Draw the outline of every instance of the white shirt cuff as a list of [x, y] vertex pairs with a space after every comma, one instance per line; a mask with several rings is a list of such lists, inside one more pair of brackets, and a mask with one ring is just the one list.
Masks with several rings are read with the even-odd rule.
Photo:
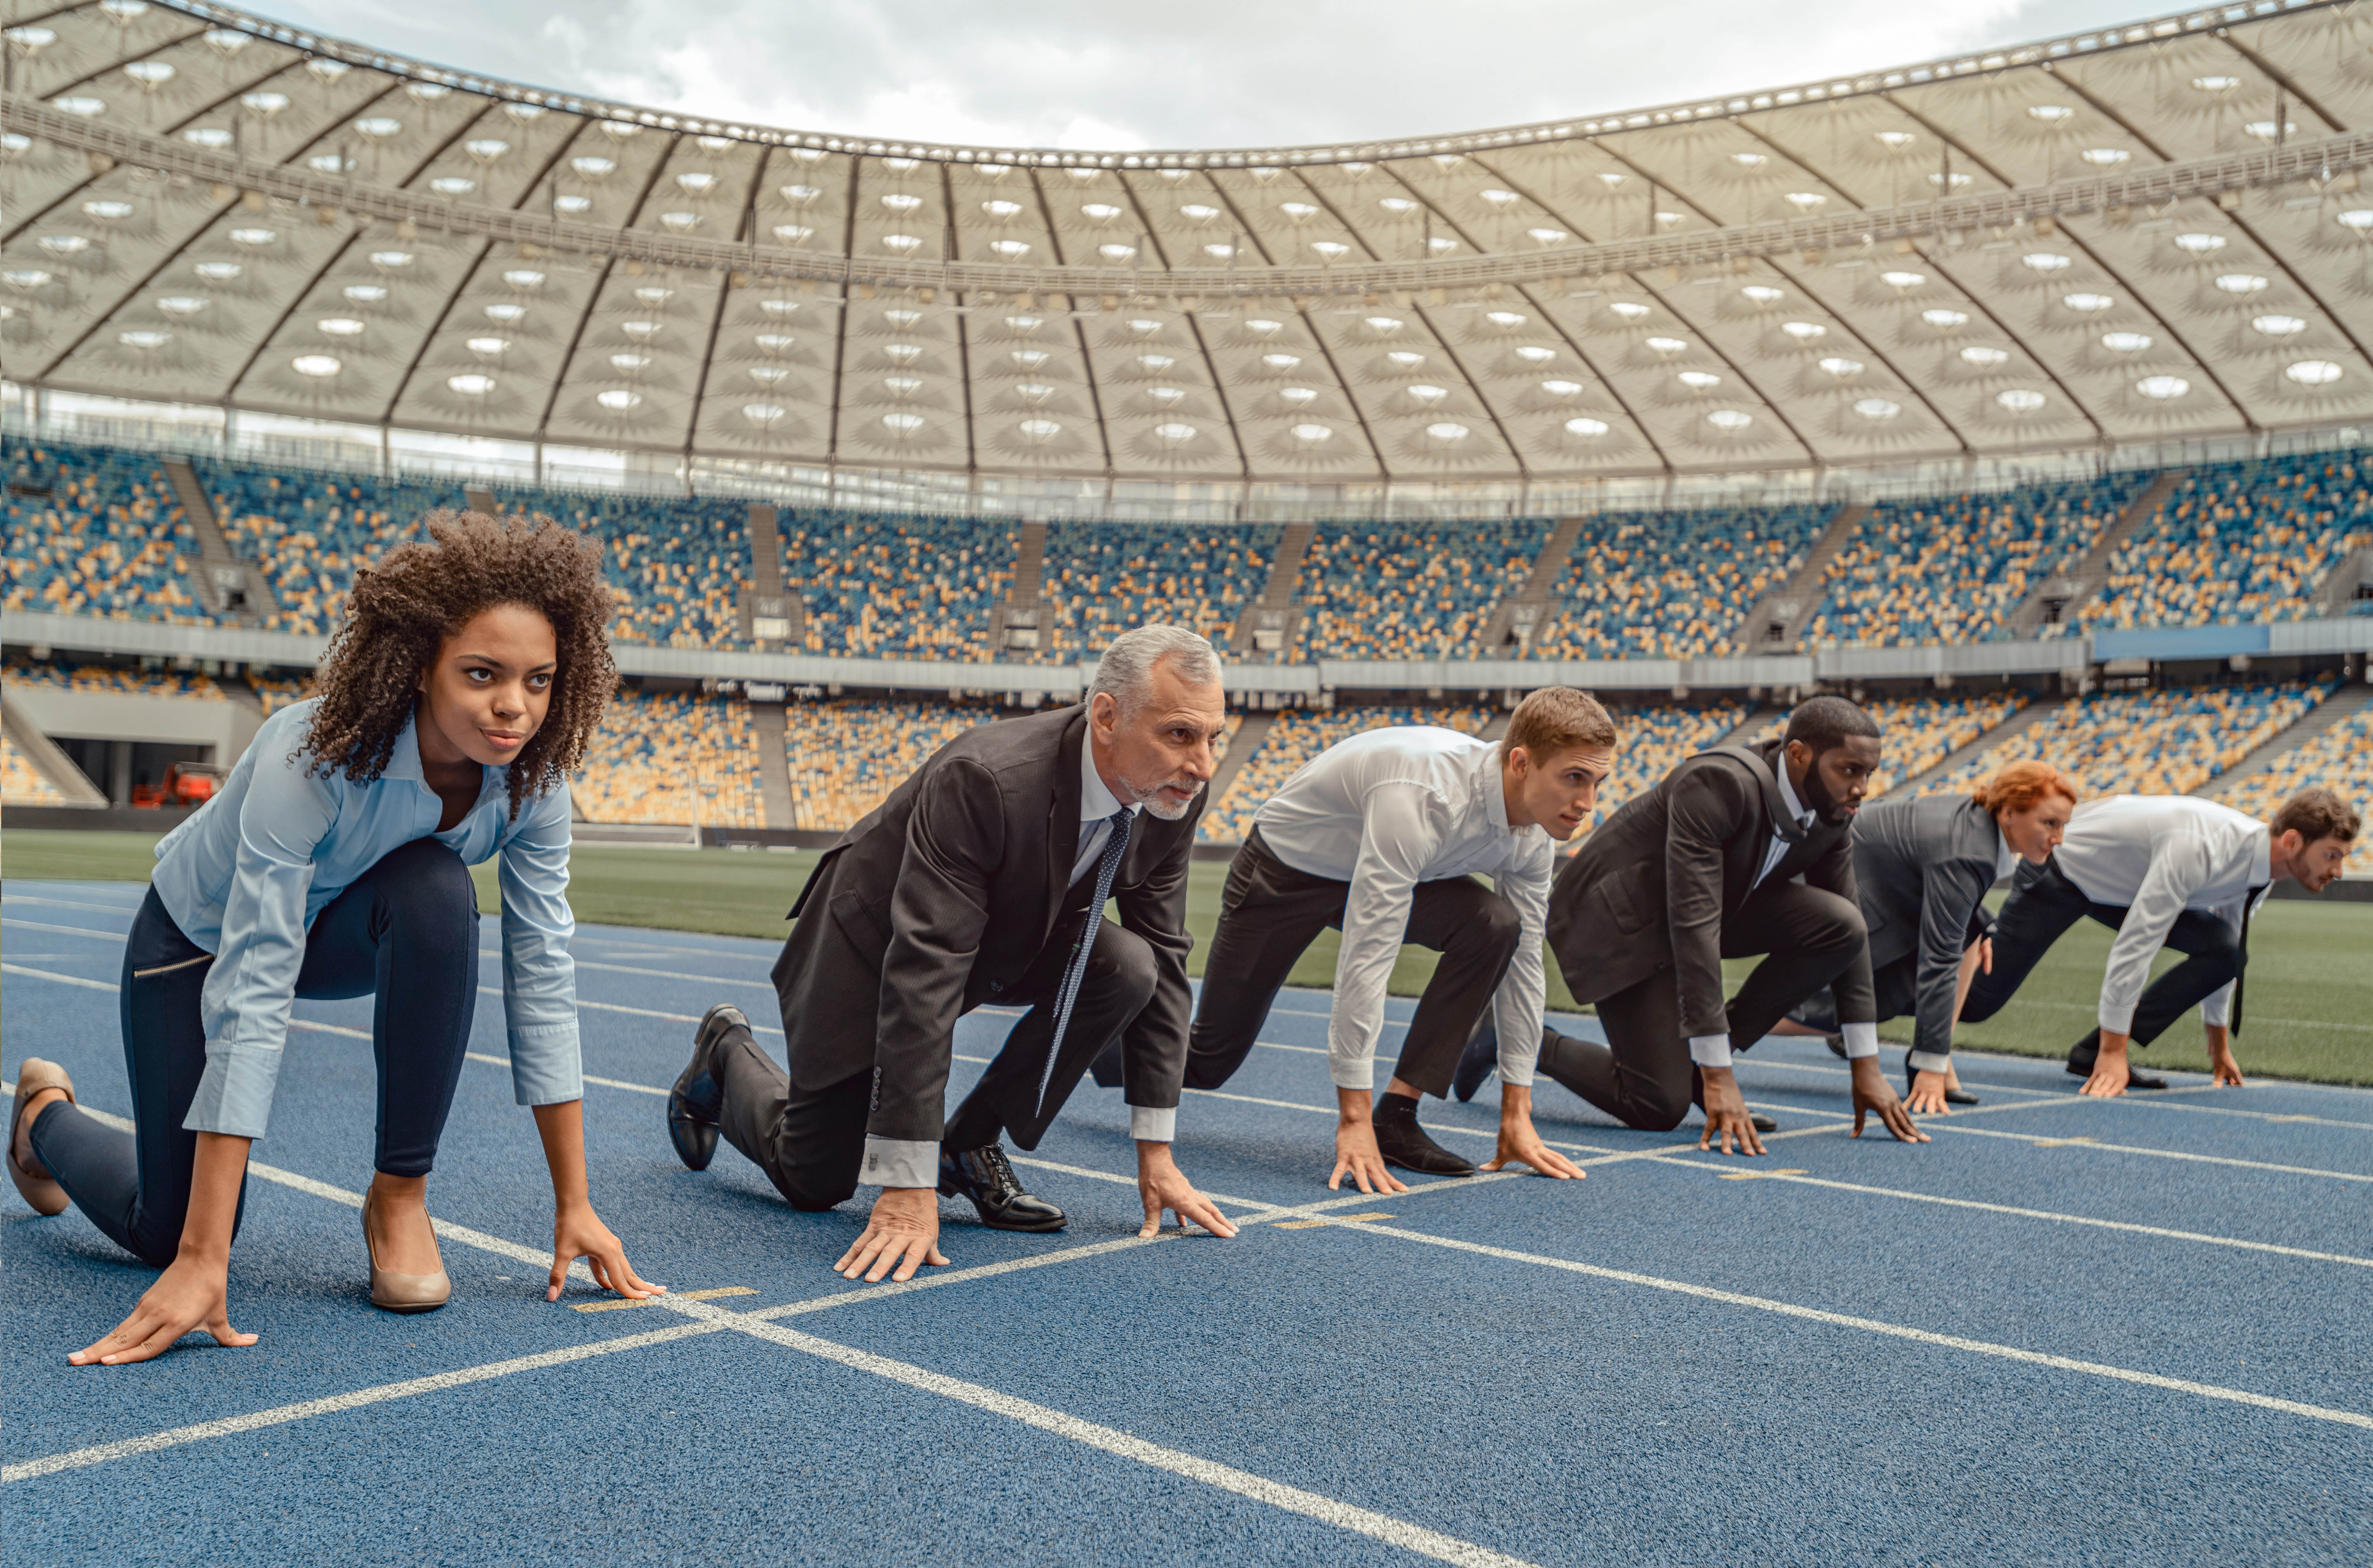
[[2137, 1006], [2136, 1003], [2114, 1004], [2104, 998], [2099, 1005], [2097, 1016], [2098, 1026], [2105, 1032], [2131, 1035], [2133, 1018]]
[[1698, 1067], [1725, 1069], [1732, 1067], [1732, 1053], [1727, 1035], [1689, 1037], [1689, 1047], [1690, 1059]]
[[1878, 1054], [1879, 1046], [1875, 1023], [1869, 1022], [1855, 1023], [1849, 1022], [1840, 1025], [1846, 1056], [1849, 1060], [1875, 1057]]
[[870, 1135], [865, 1140], [859, 1179], [862, 1183], [888, 1188], [937, 1188], [941, 1146], [937, 1142], [892, 1140]]
[[1176, 1108], [1153, 1108], [1132, 1106], [1130, 1109], [1131, 1135], [1133, 1140], [1142, 1142], [1175, 1143]]

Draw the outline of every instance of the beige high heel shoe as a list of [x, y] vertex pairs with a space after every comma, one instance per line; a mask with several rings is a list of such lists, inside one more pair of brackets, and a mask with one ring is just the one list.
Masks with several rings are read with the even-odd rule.
[[36, 1092], [53, 1088], [61, 1090], [69, 1104], [76, 1100], [71, 1081], [63, 1067], [41, 1058], [28, 1058], [19, 1064], [8, 1130], [6, 1161], [11, 1179], [22, 1197], [36, 1213], [48, 1217], [64, 1212], [70, 1205], [69, 1196], [46, 1168], [19, 1164], [16, 1150], [25, 1106]]
[[451, 1293], [450, 1277], [441, 1267], [433, 1274], [410, 1274], [384, 1271], [380, 1265], [372, 1239], [371, 1216], [372, 1200], [368, 1194], [361, 1213], [367, 1249], [369, 1255], [369, 1293], [371, 1303], [380, 1309], [401, 1313], [415, 1313], [434, 1310], [447, 1304]]

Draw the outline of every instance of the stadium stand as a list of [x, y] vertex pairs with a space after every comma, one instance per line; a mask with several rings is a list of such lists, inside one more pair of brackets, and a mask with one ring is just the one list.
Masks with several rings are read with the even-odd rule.
[[1156, 621], [1186, 626], [1208, 637], [1222, 638], [1265, 587], [1282, 529], [1273, 525], [1220, 528], [1155, 524], [1056, 524], [1049, 525], [1046, 551], [1046, 598], [1053, 603], [1058, 640], [1039, 655], [1068, 660], [1093, 656], [1124, 630]]
[[612, 634], [616, 641], [683, 647], [720, 647], [739, 645], [739, 595], [751, 575], [745, 503], [711, 497], [675, 498], [497, 488], [497, 505], [505, 513], [545, 516], [603, 541], [605, 567], [616, 604]]
[[256, 563], [275, 603], [259, 620], [263, 628], [325, 636], [342, 617], [355, 571], [397, 543], [418, 536], [419, 522], [429, 511], [464, 505], [460, 485], [259, 467], [196, 457], [191, 462], [233, 552]]
[[[1949, 753], [1976, 740], [2017, 713], [2028, 701], [2025, 693], [2001, 691], [1967, 698], [1867, 699], [1859, 704], [1880, 725], [1884, 760], [1869, 792], [1874, 798], [1936, 766]], [[1742, 743], [1758, 744], [1779, 738], [1784, 732], [1786, 714], [1777, 713], [1741, 738]]]
[[1893, 645], [1909, 643], [1978, 641], [2005, 634], [2015, 611], [2032, 587], [2075, 560], [2149, 483], [2152, 474], [2130, 470], [2098, 480], [1882, 505], [1865, 518], [1827, 571], [1825, 598], [1807, 627], [1808, 643]]
[[626, 691], [613, 700], [571, 788], [573, 805], [590, 820], [603, 823], [663, 823], [752, 827], [764, 825], [763, 795], [755, 733], [745, 702], [695, 692], [645, 692]]
[[794, 704], [787, 710], [786, 742], [793, 807], [800, 828], [842, 830], [864, 817], [937, 749], [964, 730], [997, 717], [995, 708], [942, 702], [851, 701]]
[[1795, 570], [1832, 511], [1827, 506], [1788, 506], [1607, 514], [1588, 519], [1570, 558], [1567, 574], [1551, 598], [1559, 612], [1537, 630], [1530, 648], [1535, 658], [1688, 657], [1744, 652], [1737, 637], [1740, 621], [1755, 602]]
[[1492, 721], [1492, 711], [1480, 706], [1371, 705], [1332, 711], [1288, 710], [1279, 714], [1257, 752], [1248, 759], [1223, 796], [1206, 809], [1198, 832], [1198, 842], [1233, 844], [1242, 842], [1258, 807], [1303, 766], [1336, 742], [1377, 727], [1427, 725], [1479, 735]]
[[1325, 524], [1315, 531], [1302, 566], [1299, 597], [1310, 612], [1300, 657], [1421, 659], [1475, 656], [1493, 605], [1520, 589], [1553, 524], [1545, 518], [1425, 528]]
[[195, 595], [190, 573], [200, 548], [156, 456], [111, 448], [12, 442], [5, 508], [5, 547], [0, 547], [0, 610], [210, 623], [214, 619]]
[[1707, 704], [1671, 704], [1610, 710], [1618, 731], [1619, 744], [1612, 772], [1600, 787], [1592, 828], [1604, 823], [1622, 804], [1656, 784], [1680, 761], [1722, 739], [1747, 715], [1747, 704], [1734, 702]]
[[[2331, 787], [2363, 812], [2373, 800], [2368, 800], [2368, 785], [2373, 783], [2373, 708], [2367, 706], [2217, 793], [2229, 805], [2268, 819], [2283, 801], [2302, 788], [2317, 784]], [[2348, 876], [2373, 876], [2373, 833], [2361, 832], [2344, 868]]]
[[2314, 595], [2331, 568], [2356, 550], [2373, 545], [2373, 490], [2353, 455], [2314, 454], [2200, 467], [2187, 472], [2160, 513], [2111, 557], [2102, 590], [2078, 617], [2085, 629], [2300, 619], [2312, 611]]
[[313, 695], [313, 681], [309, 678], [270, 677], [249, 674], [247, 683], [258, 699], [263, 713], [267, 717], [280, 709]]
[[50, 781], [32, 767], [4, 734], [0, 734], [0, 806], [63, 806], [64, 798]]
[[1012, 578], [1019, 530], [1012, 525], [954, 517], [879, 516], [801, 509], [783, 511], [778, 520], [785, 551], [785, 582], [804, 597], [809, 652], [859, 657], [922, 657], [985, 661], [993, 656], [988, 643], [990, 616]]
[[2002, 749], [1989, 748], [1925, 784], [1920, 793], [1958, 792], [2009, 761], [2030, 756], [2052, 762], [2077, 778], [2088, 798], [2121, 793], [2184, 794], [2197, 789], [2307, 713], [2333, 690], [2330, 681], [2203, 687], [2146, 691], [2095, 693], [2067, 703]]
[[6, 680], [57, 687], [74, 691], [111, 692], [220, 702], [228, 700], [215, 679], [202, 673], [132, 668], [60, 658], [40, 661], [11, 658], [0, 671]]

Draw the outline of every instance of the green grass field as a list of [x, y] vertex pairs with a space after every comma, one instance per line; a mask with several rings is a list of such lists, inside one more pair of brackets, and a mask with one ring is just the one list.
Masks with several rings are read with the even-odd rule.
[[[2247, 1033], [2236, 1050], [2245, 1073], [2348, 1084], [2373, 1084], [2373, 905], [2285, 900], [2267, 904], [2254, 922]], [[785, 934], [784, 915], [815, 860], [815, 852], [668, 850], [586, 844], [572, 854], [571, 902], [580, 921], [773, 938]], [[1997, 1018], [1959, 1031], [1958, 1042], [1975, 1049], [2057, 1057], [2090, 1025], [2111, 934], [2087, 923], [2070, 931]], [[154, 834], [21, 830], [0, 835], [0, 874], [11, 878], [145, 881], [153, 864]], [[1187, 919], [1199, 945], [1190, 967], [1197, 975], [1216, 919], [1225, 865], [1204, 861], [1194, 867]], [[2168, 1068], [2205, 1069], [2205, 1049], [2196, 1024], [2181, 1024], [2136, 1059]], [[1304, 956], [1291, 978], [1295, 985], [1330, 985], [1338, 939], [1330, 931]], [[1414, 995], [1432, 971], [1433, 954], [1409, 947], [1395, 970], [1393, 991]], [[491, 914], [497, 908], [492, 864], [475, 868], [482, 908]], [[1551, 964], [1550, 1006], [1572, 1011], [1572, 997]], [[1909, 1041], [1909, 1019], [1881, 1028], [1885, 1038]], [[1725, 966], [1735, 985], [1750, 965]]]

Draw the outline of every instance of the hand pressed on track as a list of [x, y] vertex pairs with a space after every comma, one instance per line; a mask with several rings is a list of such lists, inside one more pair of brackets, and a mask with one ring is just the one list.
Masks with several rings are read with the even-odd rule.
[[1909, 1143], [1930, 1143], [1930, 1135], [1917, 1129], [1904, 1105], [1880, 1070], [1876, 1056], [1858, 1058], [1852, 1064], [1852, 1099], [1854, 1114], [1853, 1137], [1862, 1136], [1867, 1115], [1876, 1112], [1888, 1131], [1900, 1141]]
[[548, 1276], [547, 1301], [556, 1301], [561, 1295], [567, 1270], [577, 1258], [585, 1257], [596, 1284], [631, 1299], [645, 1299], [666, 1292], [666, 1286], [644, 1282], [637, 1276], [623, 1249], [622, 1243], [590, 1206], [556, 1211], [555, 1227], [555, 1259]]
[[75, 1365], [132, 1364], [158, 1356], [191, 1330], [203, 1328], [221, 1346], [249, 1346], [257, 1342], [258, 1335], [235, 1331], [228, 1322], [227, 1305], [227, 1258], [213, 1260], [183, 1255], [177, 1258], [141, 1297], [133, 1313], [108, 1336], [67, 1358]]
[[938, 1194], [933, 1188], [885, 1188], [876, 1202], [864, 1232], [832, 1267], [846, 1278], [878, 1283], [887, 1276], [901, 1283], [911, 1278], [922, 1264], [945, 1265], [949, 1260], [936, 1246], [939, 1230]]
[[1220, 1237], [1234, 1237], [1237, 1231], [1210, 1200], [1202, 1195], [1176, 1166], [1169, 1144], [1142, 1141], [1139, 1143], [1139, 1183], [1145, 1218], [1139, 1235], [1143, 1239], [1158, 1235], [1163, 1212], [1175, 1213], [1182, 1227], [1190, 1223]]
[[1336, 1139], [1338, 1157], [1327, 1186], [1332, 1191], [1339, 1191], [1347, 1174], [1362, 1193], [1397, 1193], [1408, 1191], [1407, 1184], [1395, 1176], [1385, 1165], [1372, 1126], [1368, 1121], [1338, 1121]]
[[1905, 1103], [1908, 1110], [1914, 1115], [1951, 1115], [1945, 1095], [1952, 1080], [1948, 1073], [1920, 1069], [1915, 1074], [1911, 1091]]
[[1740, 1154], [1759, 1156], [1765, 1153], [1733, 1072], [1727, 1068], [1701, 1068], [1704, 1121], [1699, 1149], [1709, 1150], [1719, 1137], [1721, 1153], [1731, 1154], [1735, 1138]]
[[1531, 1091], [1529, 1086], [1502, 1085], [1502, 1114], [1494, 1156], [1479, 1167], [1486, 1171], [1500, 1171], [1512, 1162], [1526, 1166], [1538, 1174], [1560, 1179], [1580, 1179], [1587, 1173], [1566, 1156], [1550, 1148], [1537, 1134], [1529, 1112]]

